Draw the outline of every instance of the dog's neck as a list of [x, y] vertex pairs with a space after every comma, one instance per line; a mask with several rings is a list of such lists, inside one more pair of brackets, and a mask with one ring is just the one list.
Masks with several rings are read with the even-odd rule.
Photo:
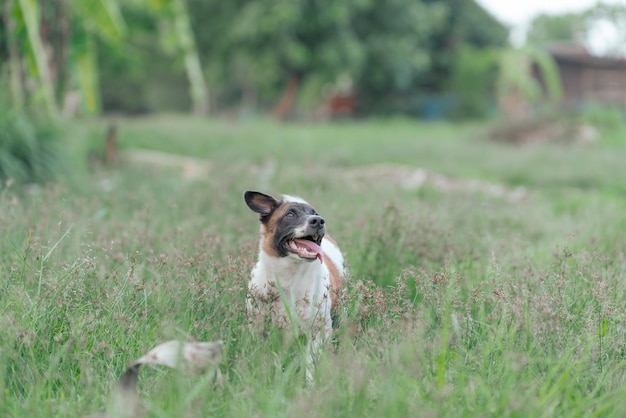
[[259, 273], [263, 274], [268, 281], [277, 281], [283, 288], [305, 287], [310, 286], [314, 280], [316, 281], [320, 280], [321, 272], [321, 264], [318, 260], [308, 261], [303, 261], [295, 260], [291, 257], [279, 257], [271, 256], [261, 250], [259, 257], [259, 262], [257, 268], [263, 269]]

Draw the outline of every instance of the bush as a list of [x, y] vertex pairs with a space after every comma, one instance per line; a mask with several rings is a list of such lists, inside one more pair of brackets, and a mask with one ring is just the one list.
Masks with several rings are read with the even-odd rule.
[[457, 95], [457, 100], [451, 111], [451, 116], [456, 119], [479, 119], [488, 117], [493, 110], [495, 101], [494, 96], [495, 82], [498, 70], [498, 51], [491, 48], [480, 49], [469, 46], [460, 48], [451, 77], [451, 90]]
[[10, 110], [0, 111], [0, 179], [6, 180], [12, 179], [18, 182], [45, 182], [54, 178], [63, 168], [62, 160], [59, 147], [60, 133], [57, 125], [47, 117], [43, 117], [34, 112], [21, 112]]
[[581, 119], [585, 122], [604, 132], [617, 130], [623, 127], [625, 122], [624, 111], [618, 107], [599, 103], [590, 103], [584, 107], [581, 112]]

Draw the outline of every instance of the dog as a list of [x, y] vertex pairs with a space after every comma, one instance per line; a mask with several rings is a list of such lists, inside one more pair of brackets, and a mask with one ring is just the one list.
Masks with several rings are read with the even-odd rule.
[[182, 368], [188, 373], [211, 372], [216, 385], [222, 386], [222, 377], [218, 365], [222, 361], [223, 341], [211, 342], [185, 342], [173, 340], [161, 344], [154, 348], [137, 360], [132, 362], [120, 378], [113, 392], [106, 412], [88, 415], [84, 418], [105, 418], [109, 417], [132, 418], [144, 417], [146, 410], [139, 397], [138, 388], [137, 390], [140, 368], [144, 365], [160, 365], [175, 369]]
[[[247, 313], [252, 323], [264, 323], [268, 318], [272, 326], [285, 329], [297, 325], [297, 330], [308, 337], [311, 349], [310, 364], [321, 346], [331, 338], [334, 319], [338, 318], [339, 302], [346, 273], [343, 256], [336, 242], [327, 235], [325, 221], [310, 204], [301, 198], [285, 195], [280, 201], [269, 195], [254, 191], [246, 191], [243, 199], [252, 211], [259, 214], [261, 224], [258, 261], [252, 270], [248, 288], [247, 303]], [[307, 377], [311, 377], [311, 369], [307, 368]]]

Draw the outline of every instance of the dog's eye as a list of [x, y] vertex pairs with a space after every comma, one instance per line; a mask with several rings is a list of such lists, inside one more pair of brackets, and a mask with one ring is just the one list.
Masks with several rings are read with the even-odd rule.
[[285, 216], [286, 218], [290, 218], [290, 219], [295, 217], [296, 216], [294, 212], [290, 211], [288, 212], [287, 212]]

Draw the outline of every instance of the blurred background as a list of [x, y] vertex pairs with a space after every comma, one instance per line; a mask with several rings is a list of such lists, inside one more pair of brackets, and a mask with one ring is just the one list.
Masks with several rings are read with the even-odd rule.
[[[109, 389], [132, 359], [166, 340], [225, 341], [224, 388], [213, 388], [210, 379], [170, 378], [158, 370], [141, 372], [148, 416], [316, 417], [321, 416], [463, 416], [626, 417], [626, 163], [626, 0], [599, 3], [592, 0], [0, 0], [0, 417], [80, 417], [105, 408]], [[308, 386], [298, 371], [299, 342], [278, 348], [278, 339], [254, 336], [246, 318], [246, 283], [257, 256], [258, 219], [241, 200], [244, 189], [301, 195], [324, 214], [333, 237], [341, 244], [350, 272], [337, 344], [320, 363], [320, 378]]]
[[[38, 121], [42, 118], [67, 119], [104, 115], [140, 115], [171, 112], [237, 120], [270, 117], [279, 120], [302, 121], [399, 116], [423, 120], [478, 120], [499, 121], [493, 135], [511, 142], [524, 142], [545, 134], [593, 140], [604, 129], [620, 129], [626, 104], [626, 5], [623, 1], [594, 3], [587, 1], [511, 4], [487, 0], [337, 0], [330, 2], [315, 0], [126, 0], [3, 0], [0, 18], [0, 104], [5, 110], [1, 140], [5, 151], [16, 136], [15, 117]], [[9, 164], [4, 162], [4, 178]]]

